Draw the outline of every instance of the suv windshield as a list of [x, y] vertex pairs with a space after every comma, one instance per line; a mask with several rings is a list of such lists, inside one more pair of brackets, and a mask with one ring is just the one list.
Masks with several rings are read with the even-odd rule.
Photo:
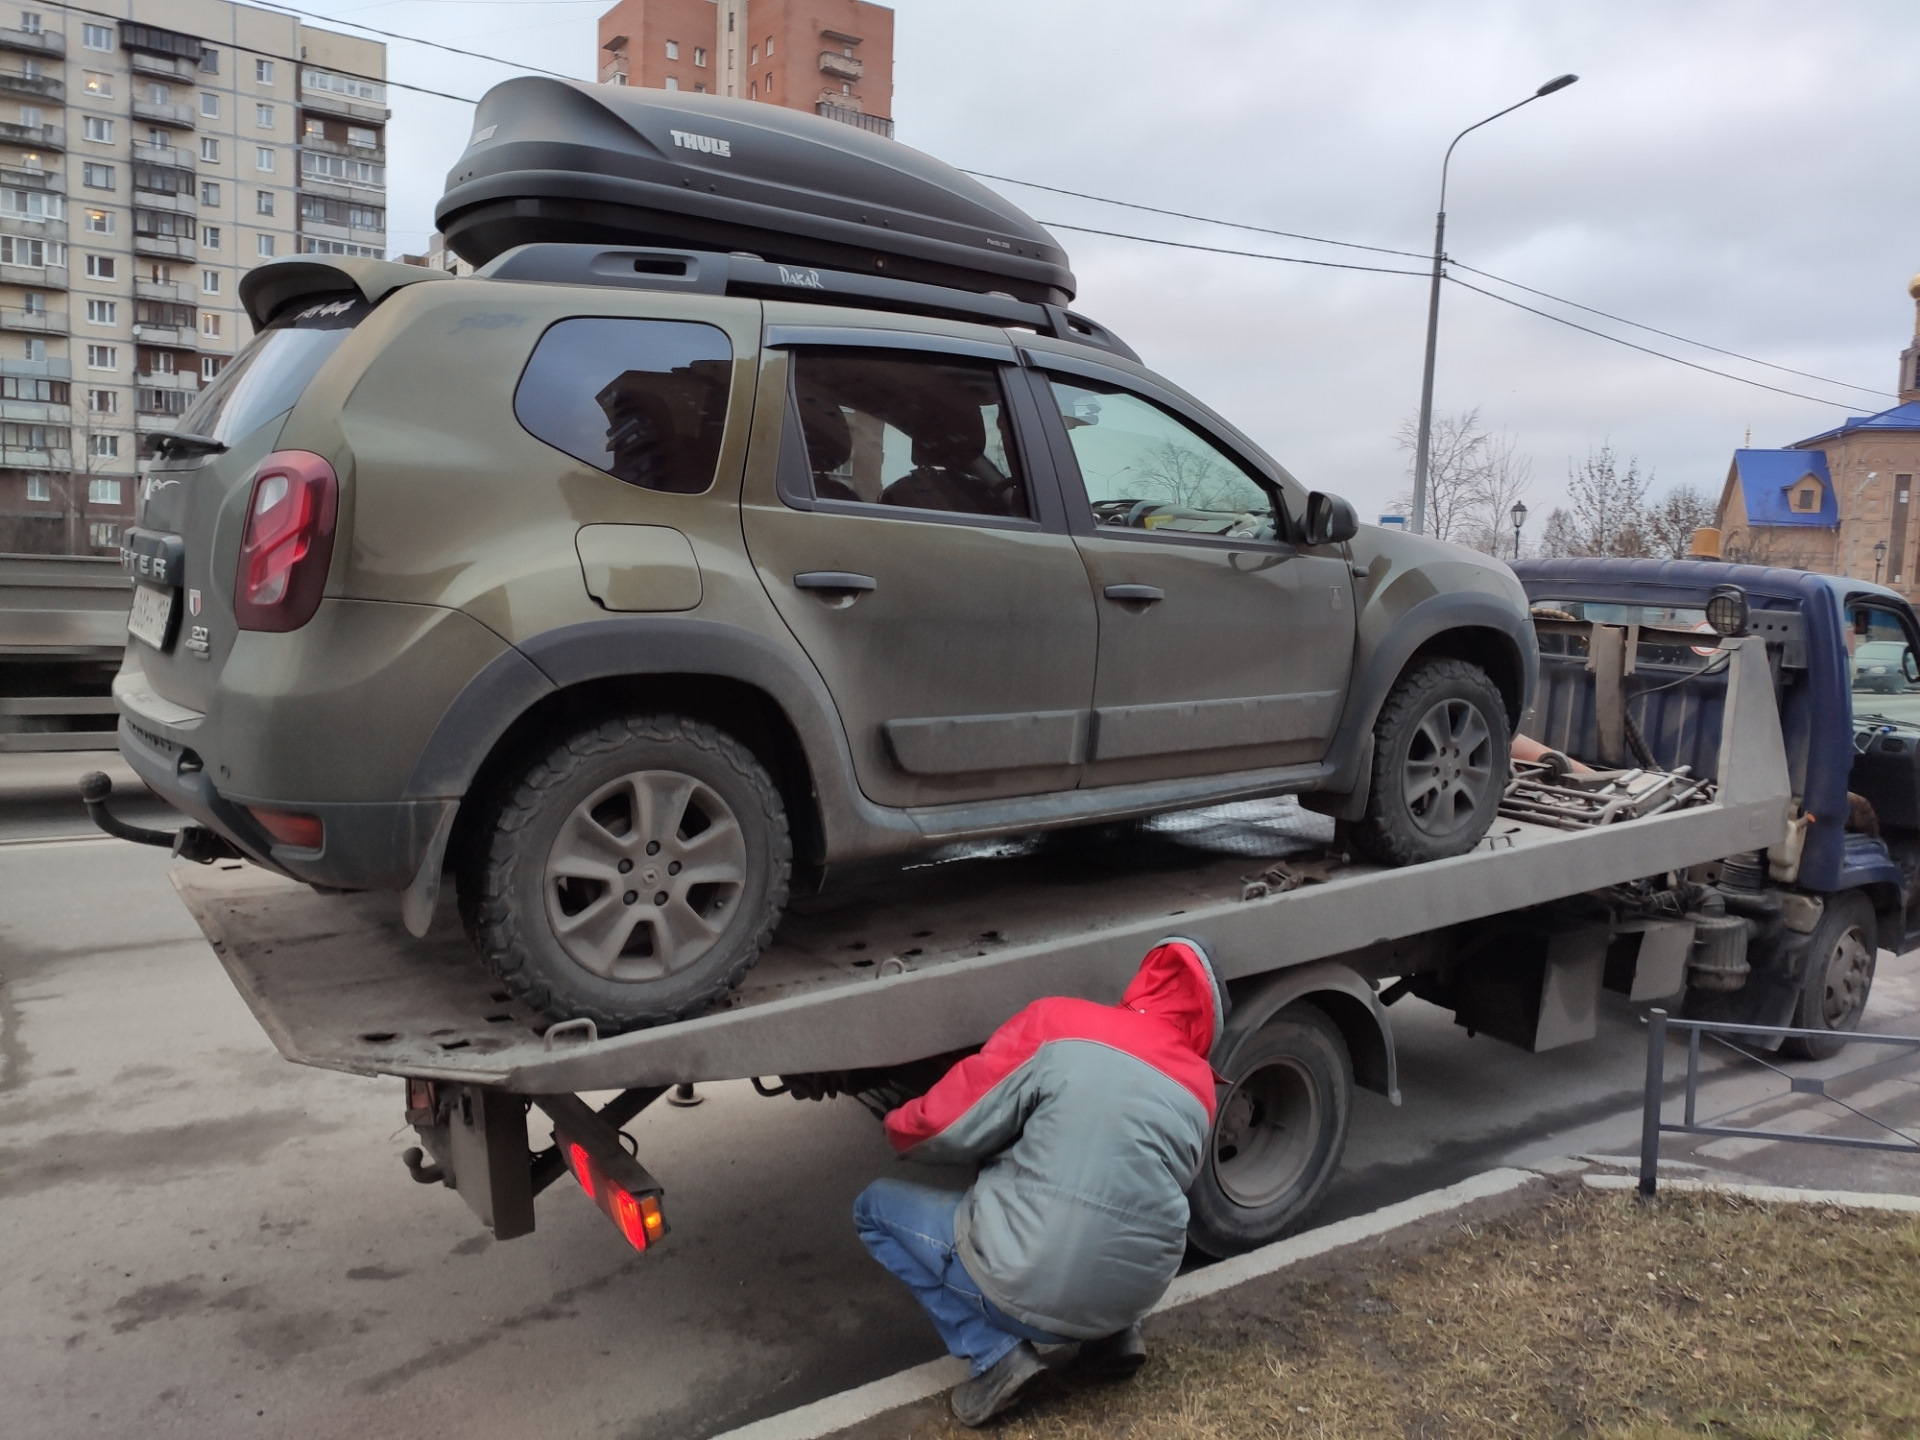
[[178, 426], [183, 433], [206, 436], [230, 445], [291, 408], [322, 365], [372, 307], [357, 296], [327, 298], [276, 320], [247, 346], [183, 416]]

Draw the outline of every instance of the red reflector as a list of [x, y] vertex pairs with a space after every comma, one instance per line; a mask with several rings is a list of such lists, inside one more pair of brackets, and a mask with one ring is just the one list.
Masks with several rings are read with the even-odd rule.
[[584, 1148], [577, 1143], [570, 1143], [567, 1152], [569, 1163], [578, 1182], [589, 1199], [597, 1199], [595, 1183], [590, 1159]]
[[612, 1187], [612, 1198], [614, 1203], [613, 1218], [627, 1240], [636, 1250], [645, 1250], [649, 1237], [649, 1229], [643, 1217], [642, 1204], [622, 1188]]
[[248, 807], [250, 813], [275, 841], [281, 844], [298, 848], [321, 849], [324, 839], [323, 822], [315, 815], [280, 811], [259, 807]]
[[240, 630], [289, 631], [304, 625], [317, 610], [329, 566], [338, 504], [338, 482], [331, 465], [321, 456], [302, 451], [283, 451], [268, 456], [256, 470], [249, 498], [235, 583], [235, 615]]

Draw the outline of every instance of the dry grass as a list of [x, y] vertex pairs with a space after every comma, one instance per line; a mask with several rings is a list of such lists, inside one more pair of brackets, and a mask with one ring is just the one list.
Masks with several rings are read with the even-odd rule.
[[[1920, 1436], [1920, 1224], [1909, 1218], [1753, 1203], [1719, 1196], [1669, 1196], [1647, 1211], [1628, 1196], [1582, 1192], [1482, 1230], [1463, 1230], [1409, 1258], [1378, 1254], [1318, 1282], [1273, 1282], [1260, 1303], [1180, 1316], [1150, 1332], [1152, 1359], [1134, 1383], [1102, 1388], [1051, 1378], [996, 1430], [1004, 1440], [1225, 1440], [1229, 1437], [1479, 1437], [1483, 1436], [1750, 1437], [1754, 1440]], [[923, 1410], [913, 1431], [929, 1437], [969, 1433]]]

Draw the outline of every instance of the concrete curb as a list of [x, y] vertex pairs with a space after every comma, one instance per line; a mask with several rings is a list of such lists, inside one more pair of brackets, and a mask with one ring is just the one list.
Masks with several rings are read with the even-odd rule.
[[[1178, 1278], [1149, 1314], [1165, 1312], [1351, 1244], [1373, 1239], [1410, 1224], [1513, 1190], [1542, 1177], [1538, 1171], [1503, 1168], [1355, 1217], [1297, 1235]], [[965, 1363], [949, 1356], [715, 1436], [713, 1440], [815, 1440], [888, 1411], [937, 1395], [968, 1378]]]
[[[1687, 1193], [1723, 1193], [1772, 1203], [1826, 1205], [1834, 1207], [1920, 1214], [1920, 1196], [1791, 1188], [1751, 1183], [1663, 1177], [1659, 1181], [1659, 1190]], [[1638, 1177], [1634, 1175], [1588, 1174], [1581, 1178], [1588, 1187], [1603, 1190], [1632, 1190], [1638, 1186]]]

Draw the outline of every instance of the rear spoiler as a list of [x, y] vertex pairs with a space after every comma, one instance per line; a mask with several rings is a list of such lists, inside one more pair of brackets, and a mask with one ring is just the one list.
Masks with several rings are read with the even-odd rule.
[[256, 331], [263, 329], [279, 314], [290, 306], [322, 295], [358, 294], [371, 305], [396, 289], [409, 284], [453, 278], [446, 272], [421, 266], [365, 258], [304, 255], [283, 257], [249, 271], [240, 279], [237, 293]]

